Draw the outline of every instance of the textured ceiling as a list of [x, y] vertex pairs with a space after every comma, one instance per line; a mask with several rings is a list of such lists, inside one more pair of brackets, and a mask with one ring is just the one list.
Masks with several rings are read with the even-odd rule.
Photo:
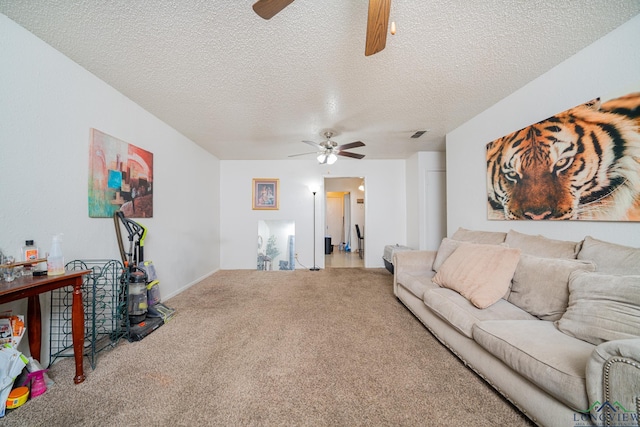
[[[269, 21], [259, 18], [251, 8], [253, 0], [229, 1], [191, 0], [101, 1], [93, 0], [0, 0], [0, 11], [221, 159], [285, 159], [289, 155], [311, 151], [301, 140], [321, 141], [320, 131], [329, 128], [337, 130], [336, 143], [364, 140], [366, 147], [352, 150], [376, 159], [405, 158], [418, 151], [443, 151], [445, 134], [545, 72], [639, 13], [640, 0], [485, 0], [392, 0], [391, 19], [397, 23], [397, 35], [388, 35], [386, 50], [369, 57], [364, 57], [367, 0], [297, 0]], [[416, 130], [430, 129], [420, 139], [409, 139]]]

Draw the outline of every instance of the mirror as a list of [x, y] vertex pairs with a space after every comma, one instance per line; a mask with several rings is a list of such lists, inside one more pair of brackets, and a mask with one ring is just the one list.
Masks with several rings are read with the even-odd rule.
[[257, 270], [295, 270], [295, 220], [258, 220], [258, 227]]

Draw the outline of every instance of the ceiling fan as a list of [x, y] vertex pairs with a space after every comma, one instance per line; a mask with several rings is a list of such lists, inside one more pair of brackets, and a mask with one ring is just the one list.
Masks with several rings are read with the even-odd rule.
[[[367, 28], [365, 47], [365, 56], [369, 56], [381, 51], [386, 47], [386, 39], [390, 12], [391, 0], [369, 0]], [[274, 16], [295, 0], [258, 0], [253, 6], [253, 10], [261, 17], [267, 20]]]
[[293, 157], [311, 154], [317, 154], [317, 159], [320, 164], [333, 164], [337, 160], [337, 156], [352, 157], [350, 158], [361, 159], [365, 157], [365, 155], [344, 151], [348, 149], [365, 146], [364, 142], [358, 141], [340, 145], [330, 139], [335, 133], [329, 129], [321, 134], [327, 139], [319, 144], [311, 141], [301, 141], [312, 146], [317, 149], [317, 151], [292, 155], [288, 157]]

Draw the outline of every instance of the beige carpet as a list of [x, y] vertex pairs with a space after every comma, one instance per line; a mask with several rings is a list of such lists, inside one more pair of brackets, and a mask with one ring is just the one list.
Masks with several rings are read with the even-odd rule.
[[330, 269], [314, 272], [304, 270], [265, 272], [241, 270], [220, 271], [165, 303], [178, 311], [177, 317], [138, 343], [121, 342], [116, 348], [99, 354], [95, 371], [85, 362], [87, 380], [78, 386], [73, 384], [73, 362], [71, 358], [61, 360], [49, 369], [56, 384], [43, 395], [8, 413], [0, 424], [10, 426], [133, 426], [283, 425], [356, 426], [363, 425], [494, 426], [498, 425], [531, 426], [530, 422], [482, 381], [436, 340], [427, 331], [392, 294], [392, 277], [385, 269], [352, 269]]

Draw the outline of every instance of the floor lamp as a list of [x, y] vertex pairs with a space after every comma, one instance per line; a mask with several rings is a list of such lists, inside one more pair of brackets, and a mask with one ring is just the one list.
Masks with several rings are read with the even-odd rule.
[[319, 268], [317, 267], [316, 260], [316, 191], [312, 191], [313, 195], [313, 266], [314, 267], [310, 268], [310, 271], [319, 271]]

